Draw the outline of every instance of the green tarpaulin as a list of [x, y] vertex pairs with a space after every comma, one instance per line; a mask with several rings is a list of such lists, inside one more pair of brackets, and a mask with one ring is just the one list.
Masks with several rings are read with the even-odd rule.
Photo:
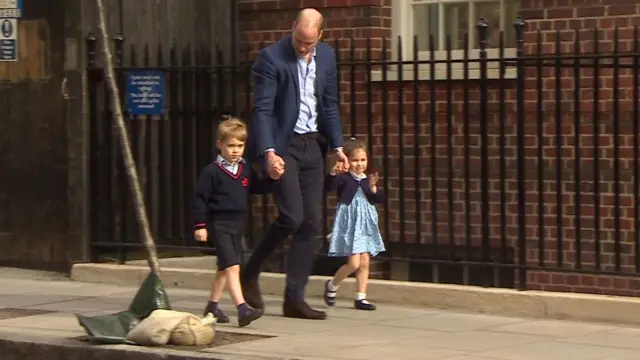
[[77, 314], [76, 315], [80, 324], [85, 330], [92, 340], [105, 344], [132, 344], [125, 339], [130, 330], [134, 327], [142, 320], [149, 316], [154, 310], [161, 309], [171, 310], [167, 293], [158, 276], [153, 271], [149, 274], [139, 289], [130, 305], [128, 310], [112, 314], [89, 317]]

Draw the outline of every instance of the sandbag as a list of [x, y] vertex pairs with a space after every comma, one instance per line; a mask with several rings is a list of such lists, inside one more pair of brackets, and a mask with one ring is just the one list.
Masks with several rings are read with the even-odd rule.
[[198, 318], [189, 313], [159, 309], [152, 312], [148, 317], [143, 320], [128, 333], [126, 339], [136, 344], [146, 346], [160, 346], [168, 344], [171, 334], [183, 320], [191, 318], [199, 322]]
[[206, 318], [200, 319], [193, 317], [188, 317], [182, 320], [172, 332], [168, 344], [180, 346], [202, 346], [209, 345], [213, 342], [215, 335], [215, 330], [214, 326], [216, 319], [209, 313]]
[[159, 277], [154, 272], [150, 272], [138, 290], [127, 311], [123, 311], [112, 314], [88, 317], [82, 315], [76, 314], [79, 323], [93, 341], [104, 344], [131, 344], [132, 342], [126, 339], [129, 332], [139, 324], [139, 322], [149, 316], [153, 311], [158, 309], [169, 310], [171, 309], [167, 293]]

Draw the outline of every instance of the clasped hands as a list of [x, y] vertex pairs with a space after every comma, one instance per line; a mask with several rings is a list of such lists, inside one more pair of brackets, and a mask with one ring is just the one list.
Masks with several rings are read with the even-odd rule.
[[[273, 151], [269, 151], [266, 155], [266, 160], [267, 172], [270, 178], [274, 180], [278, 180], [284, 174], [285, 170], [285, 163], [283, 159]], [[339, 164], [340, 172], [344, 172], [348, 171], [349, 165], [349, 161], [347, 157], [343, 151], [340, 150], [335, 152], [336, 164]]]
[[208, 232], [206, 228], [202, 228], [202, 229], [195, 230], [194, 235], [195, 239], [200, 242], [207, 242], [208, 236]]

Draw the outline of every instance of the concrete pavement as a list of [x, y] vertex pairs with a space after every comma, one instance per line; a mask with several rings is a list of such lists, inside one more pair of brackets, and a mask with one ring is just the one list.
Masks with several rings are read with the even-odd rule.
[[[232, 325], [218, 325], [220, 331], [272, 336], [271, 337], [196, 351], [169, 350], [122, 346], [95, 346], [69, 339], [84, 335], [73, 314], [98, 315], [126, 309], [137, 289], [133, 287], [75, 282], [60, 276], [51, 278], [46, 276], [19, 276], [11, 271], [0, 269], [0, 308], [36, 309], [50, 311], [44, 314], [0, 320], [0, 351], [5, 359], [46, 359], [41, 353], [31, 356], [14, 343], [7, 340], [72, 347], [81, 351], [77, 358], [90, 359], [126, 358], [135, 352], [139, 358], [190, 359], [310, 359], [341, 360], [357, 359], [486, 360], [634, 360], [640, 359], [640, 329], [623, 325], [473, 314], [424, 308], [406, 308], [381, 303], [375, 312], [356, 311], [350, 308], [351, 302], [346, 300], [340, 301], [337, 308], [331, 309], [327, 321], [311, 321], [287, 319], [280, 316], [280, 298], [267, 297], [267, 316], [246, 328], [240, 329]], [[208, 295], [207, 291], [167, 288], [174, 309], [200, 313]], [[226, 298], [221, 307], [230, 315], [235, 315], [232, 304]], [[116, 354], [112, 357], [91, 355], [96, 348]], [[315, 298], [311, 302], [318, 307], [322, 306], [320, 299]], [[72, 359], [67, 355], [60, 355], [56, 358]]]
[[[513, 289], [494, 288], [399, 281], [379, 280], [371, 279], [368, 284], [368, 294], [373, 300], [395, 305], [490, 314], [502, 316], [512, 316], [634, 324], [640, 327], [640, 299], [631, 297], [536, 291], [520, 291]], [[208, 265], [216, 263], [213, 257], [201, 257], [197, 258], [169, 258], [160, 260], [163, 280], [167, 288], [210, 289], [211, 280], [215, 273]], [[133, 261], [125, 265], [96, 263], [74, 264], [71, 273], [71, 278], [77, 281], [125, 286], [138, 286], [148, 274], [147, 262]], [[263, 294], [279, 296], [284, 292], [285, 276], [281, 274], [263, 272], [260, 277], [260, 284]], [[312, 276], [306, 289], [308, 297], [322, 297], [324, 284], [329, 277], [323, 276]], [[347, 301], [354, 295], [348, 291], [338, 292], [338, 298]], [[351, 289], [355, 286], [354, 278], [347, 278], [342, 288]]]

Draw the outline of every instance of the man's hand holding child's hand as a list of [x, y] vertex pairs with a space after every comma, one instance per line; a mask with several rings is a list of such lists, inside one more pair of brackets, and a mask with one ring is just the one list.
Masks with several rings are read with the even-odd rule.
[[333, 165], [330, 169], [330, 174], [334, 176], [338, 174], [344, 173], [348, 171], [349, 170], [345, 168], [344, 163], [344, 162], [338, 160], [337, 156], [332, 160], [334, 161]]

